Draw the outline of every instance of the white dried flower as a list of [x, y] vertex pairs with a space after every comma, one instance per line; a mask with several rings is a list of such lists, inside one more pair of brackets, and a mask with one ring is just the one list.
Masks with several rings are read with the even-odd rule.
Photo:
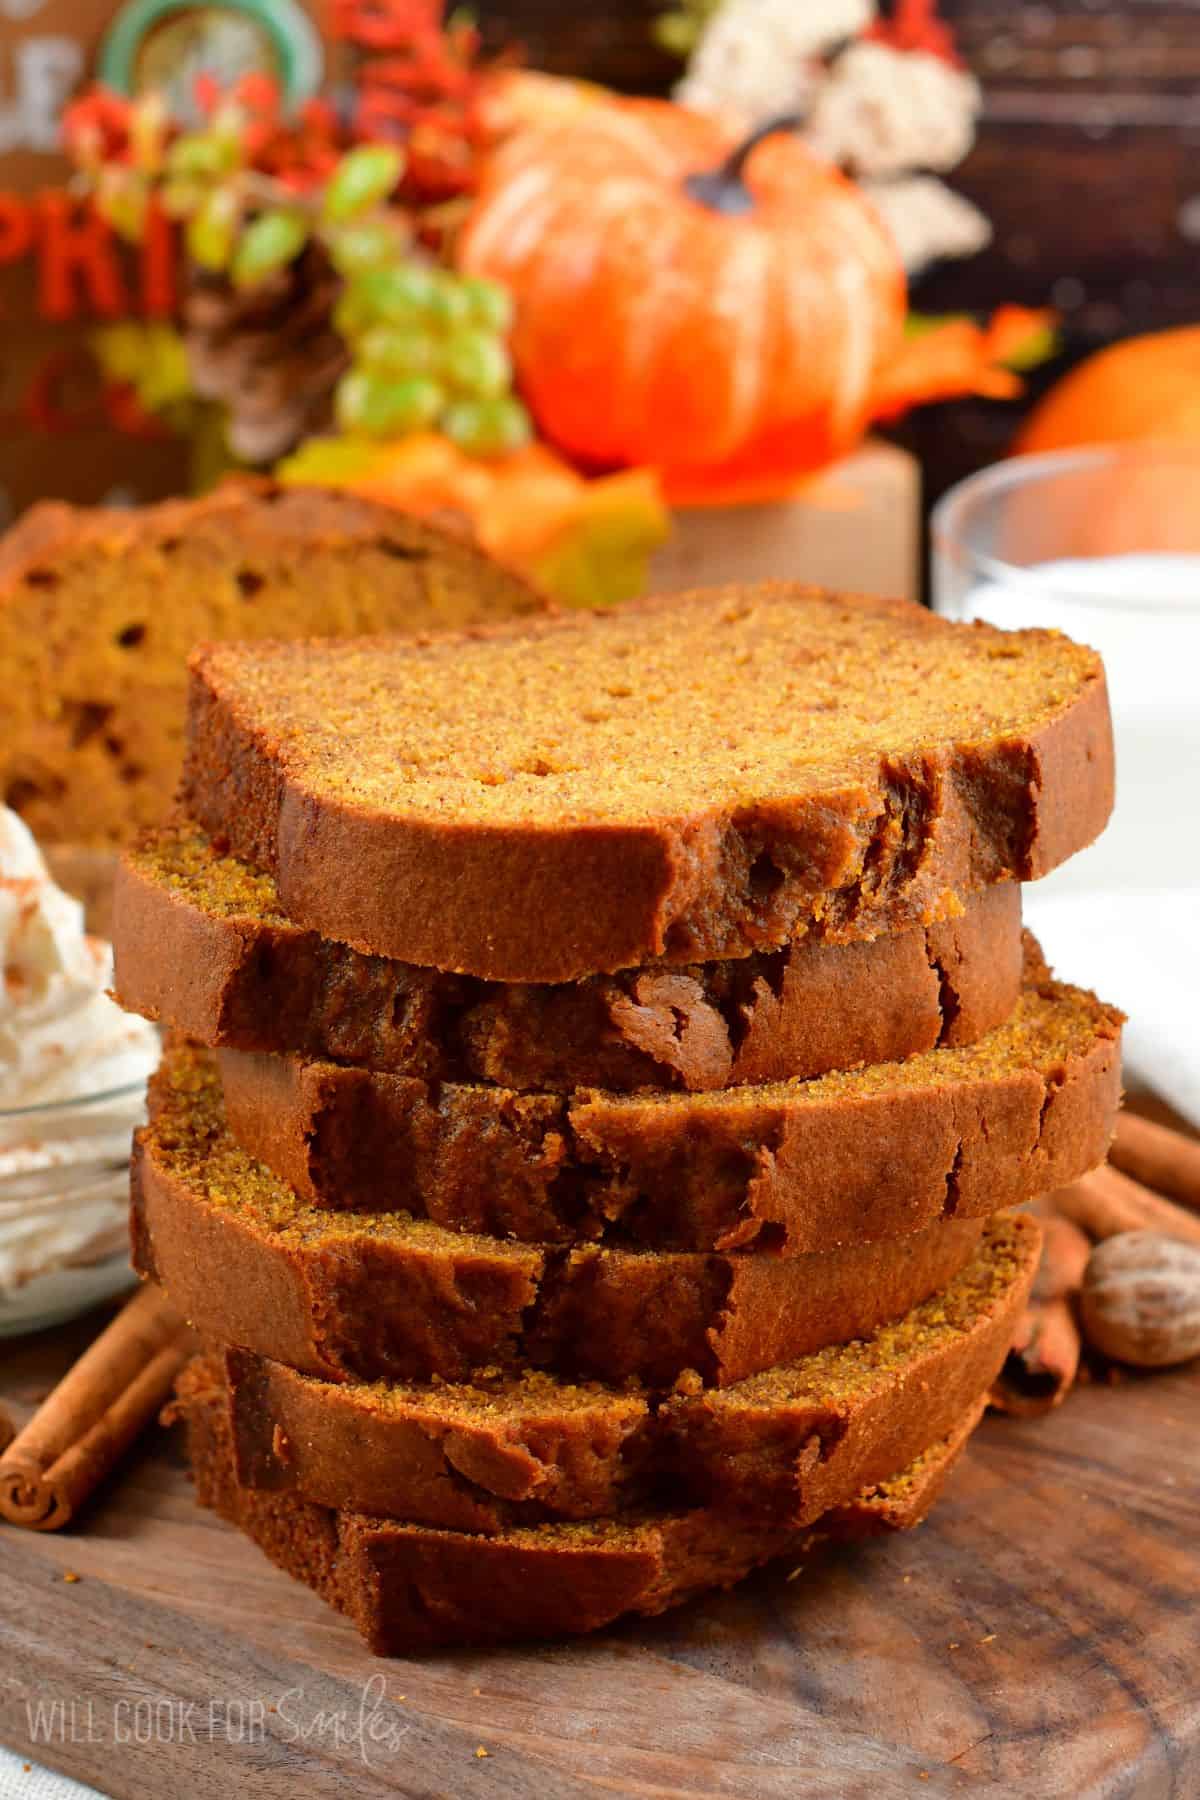
[[884, 181], [866, 181], [860, 185], [883, 218], [895, 242], [906, 270], [912, 275], [934, 261], [948, 259], [960, 259], [974, 255], [988, 245], [993, 232], [987, 218], [970, 200], [949, 188], [935, 175], [915, 175]]
[[874, 0], [727, 0], [707, 23], [674, 97], [700, 111], [736, 114], [748, 130], [772, 117], [807, 109], [822, 76], [817, 59], [836, 45], [859, 34], [875, 18]]
[[818, 154], [862, 177], [885, 177], [919, 169], [946, 170], [958, 164], [971, 148], [980, 101], [979, 85], [971, 74], [926, 51], [898, 51], [883, 43], [869, 41], [853, 44], [838, 58], [828, 78], [817, 87], [804, 138]]

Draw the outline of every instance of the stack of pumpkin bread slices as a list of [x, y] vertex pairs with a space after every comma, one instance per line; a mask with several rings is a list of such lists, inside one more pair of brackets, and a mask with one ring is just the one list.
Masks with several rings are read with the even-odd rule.
[[1111, 807], [1112, 761], [1104, 677], [1097, 657], [1056, 634], [954, 627], [908, 604], [840, 597], [785, 584], [669, 597], [605, 614], [555, 615], [425, 638], [214, 646], [194, 655], [180, 814], [125, 860], [115, 905], [118, 997], [172, 1032], [134, 1159], [134, 1257], [196, 1325], [207, 1346], [180, 1387], [199, 1496], [352, 1618], [377, 1652], [585, 1631], [731, 1581], [809, 1540], [899, 1529], [922, 1518], [980, 1414], [1036, 1269], [1039, 1227], [1019, 1206], [1104, 1160], [1119, 1092], [1119, 1015], [1051, 977], [1020, 927], [1020, 885], [1095, 837]]

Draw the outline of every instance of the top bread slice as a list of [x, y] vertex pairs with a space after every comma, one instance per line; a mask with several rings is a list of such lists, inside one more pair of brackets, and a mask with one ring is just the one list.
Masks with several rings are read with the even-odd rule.
[[0, 793], [43, 842], [106, 846], [131, 842], [139, 828], [161, 821], [170, 805], [182, 760], [187, 656], [197, 641], [448, 629], [542, 609], [545, 603], [522, 578], [495, 563], [466, 539], [377, 503], [334, 491], [284, 489], [265, 482], [240, 481], [201, 498], [129, 510], [44, 503], [28, 513], [0, 543], [0, 678], [4, 694], [4, 730], [0, 737]]
[[295, 922], [374, 954], [498, 981], [560, 982], [645, 964], [745, 956], [812, 931], [830, 942], [869, 938], [957, 911], [958, 895], [999, 880], [1036, 878], [1092, 840], [1112, 809], [1112, 742], [1101, 659], [1055, 633], [952, 625], [911, 604], [770, 584], [665, 597], [606, 614], [555, 616], [427, 639], [204, 647], [193, 657], [184, 804], [215, 839], [276, 877], [282, 909]]

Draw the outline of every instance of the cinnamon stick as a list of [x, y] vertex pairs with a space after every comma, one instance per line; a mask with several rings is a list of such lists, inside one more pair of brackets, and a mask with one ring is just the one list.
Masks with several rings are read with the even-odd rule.
[[1038, 1416], [1062, 1403], [1077, 1378], [1082, 1346], [1075, 1302], [1092, 1246], [1085, 1232], [1068, 1218], [1055, 1214], [1043, 1217], [1043, 1251], [1028, 1306], [1018, 1324], [1006, 1361], [989, 1397], [997, 1409], [1016, 1416]]
[[1038, 1417], [1062, 1403], [1077, 1378], [1082, 1346], [1072, 1298], [1064, 1296], [1038, 1306], [1030, 1306], [1022, 1316], [1004, 1364], [991, 1392], [991, 1404], [999, 1410], [1018, 1417]]
[[1055, 1212], [1042, 1216], [1043, 1245], [1041, 1258], [1031, 1291], [1031, 1299], [1036, 1302], [1047, 1303], [1080, 1291], [1092, 1246], [1089, 1237], [1079, 1225], [1061, 1213]]
[[0, 1458], [0, 1517], [30, 1530], [53, 1531], [66, 1525], [161, 1406], [192, 1347], [191, 1334], [157, 1289], [147, 1285], [132, 1299], [78, 1361]]
[[1103, 1240], [1127, 1231], [1149, 1230], [1200, 1246], [1200, 1216], [1151, 1191], [1141, 1183], [1105, 1165], [1053, 1196], [1055, 1208], [1096, 1240]]
[[1149, 1187], [1193, 1209], [1200, 1210], [1200, 1140], [1134, 1114], [1122, 1111], [1119, 1116], [1109, 1159], [1120, 1170]]

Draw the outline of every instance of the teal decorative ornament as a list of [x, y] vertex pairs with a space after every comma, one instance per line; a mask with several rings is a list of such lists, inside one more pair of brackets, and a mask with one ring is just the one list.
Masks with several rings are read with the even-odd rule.
[[318, 91], [323, 77], [324, 51], [314, 23], [295, 0], [219, 0], [214, 4], [197, 4], [197, 0], [131, 0], [119, 13], [101, 47], [97, 77], [108, 88], [129, 96], [152, 89], [163, 92], [176, 115], [186, 118], [194, 108], [194, 86], [199, 74], [212, 76], [225, 88], [250, 71], [270, 72], [279, 82], [286, 106], [293, 109]]

